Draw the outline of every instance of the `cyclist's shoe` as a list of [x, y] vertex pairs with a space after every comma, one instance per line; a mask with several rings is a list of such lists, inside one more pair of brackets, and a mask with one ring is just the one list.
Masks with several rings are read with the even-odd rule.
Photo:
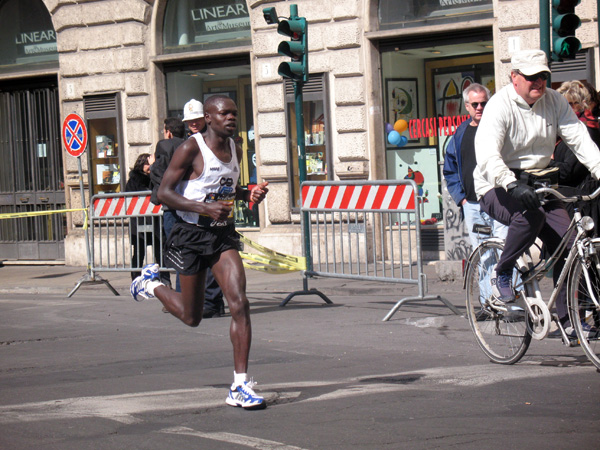
[[147, 291], [147, 284], [149, 281], [158, 280], [159, 278], [158, 264], [147, 264], [142, 270], [141, 275], [135, 278], [132, 282], [130, 288], [130, 292], [135, 301], [141, 301], [150, 298], [155, 297]]
[[[582, 325], [583, 335], [586, 339], [590, 339], [597, 338], [599, 333], [599, 331], [597, 328], [590, 325], [586, 322], [582, 322]], [[568, 330], [572, 330], [572, 334], [574, 338], [576, 337], [576, 333], [574, 328], [569, 326]], [[568, 335], [569, 333], [566, 328], [565, 332], [566, 330]]]
[[507, 303], [511, 303], [515, 301], [515, 295], [512, 283], [512, 271], [511, 271], [497, 273], [496, 279], [491, 279], [493, 296], [492, 303], [495, 306], [503, 306]]
[[267, 405], [263, 397], [257, 395], [253, 390], [256, 383], [252, 380], [245, 382], [241, 385], [236, 386], [232, 385], [230, 389], [229, 394], [226, 400], [226, 403], [231, 406], [240, 407], [251, 410], [258, 409], [263, 409], [267, 407]]
[[[583, 335], [586, 339], [597, 338], [599, 334], [599, 330], [595, 327], [591, 326], [586, 322], [582, 322]], [[567, 321], [563, 326], [565, 333], [570, 340], [574, 340], [578, 338], [575, 328]], [[559, 327], [556, 330], [548, 334], [548, 337], [555, 338], [562, 338], [563, 336]]]

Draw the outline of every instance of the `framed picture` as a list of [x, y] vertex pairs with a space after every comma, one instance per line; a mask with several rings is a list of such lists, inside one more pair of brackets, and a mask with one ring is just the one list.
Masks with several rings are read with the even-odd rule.
[[[416, 78], [390, 78], [385, 80], [385, 93], [386, 97], [385, 104], [386, 111], [385, 112], [386, 122], [392, 125], [398, 120], [403, 119], [408, 122], [412, 119], [417, 119], [419, 115], [418, 108], [418, 86]], [[414, 143], [421, 141], [418, 139], [409, 139], [408, 142]]]

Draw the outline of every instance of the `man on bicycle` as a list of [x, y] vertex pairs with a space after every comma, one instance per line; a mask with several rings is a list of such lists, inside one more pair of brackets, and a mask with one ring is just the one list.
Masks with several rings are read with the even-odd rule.
[[[509, 226], [504, 249], [496, 267], [496, 279], [492, 280], [494, 296], [497, 307], [515, 301], [512, 279], [513, 268], [520, 255], [530, 247], [538, 235], [551, 253], [555, 251], [570, 224], [570, 218], [562, 202], [555, 200], [541, 205], [533, 187], [521, 180], [521, 173], [527, 169], [542, 169], [548, 166], [555, 147], [557, 135], [561, 137], [596, 179], [600, 179], [600, 151], [589, 135], [584, 125], [576, 116], [563, 96], [545, 85], [550, 74], [545, 53], [539, 50], [523, 50], [512, 55], [511, 82], [490, 99], [481, 120], [475, 139], [475, 150], [477, 166], [474, 172], [475, 189], [480, 201], [481, 209], [500, 222]], [[574, 331], [568, 322], [568, 312], [566, 304], [566, 283], [564, 283], [556, 302], [557, 312], [562, 326], [568, 334]], [[556, 283], [568, 251], [568, 247], [554, 268], [553, 276]], [[573, 234], [569, 247], [575, 238]]]

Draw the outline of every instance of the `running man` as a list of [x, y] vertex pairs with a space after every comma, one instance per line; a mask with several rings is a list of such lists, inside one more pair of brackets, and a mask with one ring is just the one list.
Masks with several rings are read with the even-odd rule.
[[207, 129], [204, 134], [196, 133], [176, 150], [158, 191], [158, 198], [161, 203], [177, 211], [178, 217], [166, 244], [165, 264], [177, 270], [181, 284], [181, 294], [159, 282], [157, 265], [146, 266], [141, 275], [131, 284], [131, 295], [137, 300], [156, 296], [168, 311], [188, 326], [195, 327], [202, 321], [206, 275], [206, 270], [210, 267], [227, 300], [232, 319], [230, 327], [230, 338], [233, 345], [234, 367], [234, 380], [226, 400], [227, 404], [248, 409], [261, 409], [266, 407], [265, 400], [253, 391], [254, 381], [248, 378], [248, 362], [252, 336], [249, 303], [246, 294], [246, 277], [239, 252], [239, 237], [235, 231], [233, 211], [234, 199], [261, 203], [268, 191], [266, 181], [249, 190], [243, 189], [238, 185], [239, 167], [242, 151], [231, 138], [236, 133], [238, 109], [234, 101], [224, 95], [215, 95], [207, 99], [204, 106]]

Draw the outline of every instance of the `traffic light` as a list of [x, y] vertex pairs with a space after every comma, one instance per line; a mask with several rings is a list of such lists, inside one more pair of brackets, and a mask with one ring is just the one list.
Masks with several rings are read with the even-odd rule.
[[552, 0], [552, 59], [559, 61], [566, 59], [574, 59], [577, 53], [581, 48], [581, 43], [575, 35], [575, 31], [581, 24], [581, 20], [575, 13], [575, 8], [580, 2], [580, 0]]
[[278, 54], [285, 56], [289, 56], [292, 62], [284, 62], [279, 65], [278, 69], [278, 73], [283, 77], [302, 82], [307, 83], [309, 78], [308, 63], [307, 23], [304, 17], [291, 16], [288, 20], [283, 20], [279, 22], [277, 30], [279, 34], [290, 37], [291, 41], [282, 41], [278, 47]]

